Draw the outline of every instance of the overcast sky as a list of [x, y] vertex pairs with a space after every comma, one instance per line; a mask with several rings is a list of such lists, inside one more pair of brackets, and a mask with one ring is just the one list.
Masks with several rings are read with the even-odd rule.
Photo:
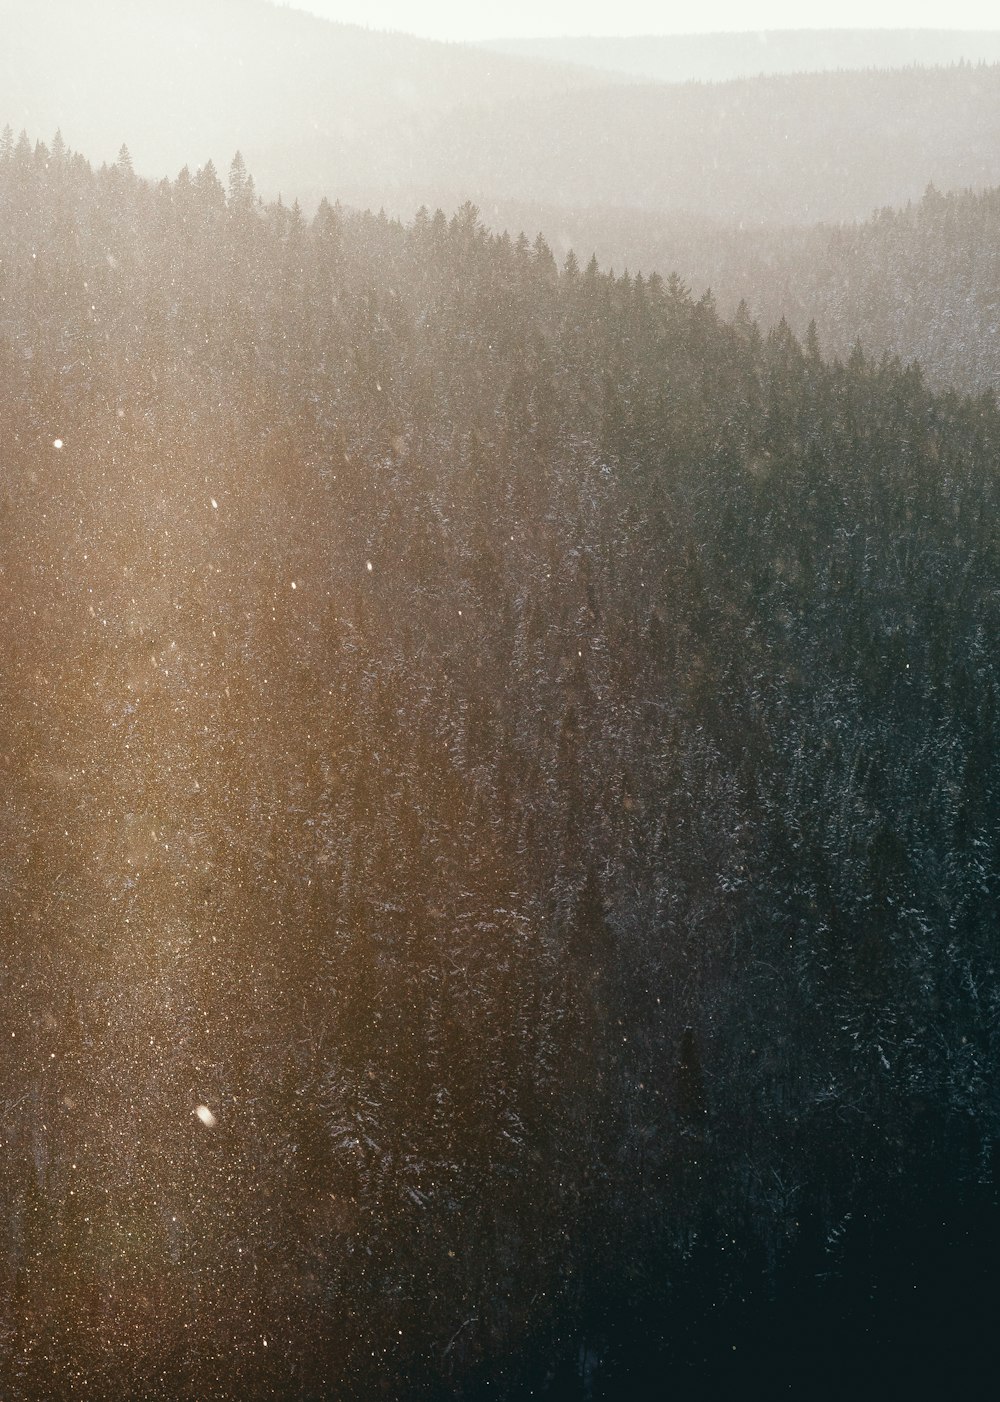
[[478, 3], [474, 0], [294, 0], [294, 7], [315, 12], [329, 18], [445, 39], [582, 34], [596, 35], [699, 32], [793, 28], [933, 28], [1000, 29], [1000, 10], [995, 0], [823, 0], [742, 0], [605, 0], [507, 0], [502, 4]]

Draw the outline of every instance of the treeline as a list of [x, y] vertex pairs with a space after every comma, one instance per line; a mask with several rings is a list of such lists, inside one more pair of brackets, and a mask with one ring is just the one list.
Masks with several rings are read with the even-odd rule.
[[811, 243], [784, 260], [772, 246], [767, 259], [772, 273], [749, 285], [753, 310], [767, 321], [784, 316], [803, 331], [811, 318], [816, 320], [825, 352], [846, 357], [859, 337], [868, 352], [879, 355], [886, 351], [906, 361], [917, 360], [935, 386], [977, 393], [1000, 388], [1000, 299], [998, 295], [997, 237], [1000, 230], [1000, 190], [942, 192], [930, 185], [921, 199], [898, 210], [883, 209], [862, 224], [818, 231]]
[[702, 219], [669, 219], [632, 210], [566, 213], [547, 208], [497, 205], [487, 211], [494, 226], [510, 225], [535, 212], [544, 227], [561, 230], [558, 243], [566, 248], [588, 237], [599, 261], [621, 263], [623, 253], [633, 269], [682, 269], [698, 293], [711, 290], [723, 315], [733, 316], [743, 301], [750, 315], [768, 327], [784, 320], [802, 338], [813, 321], [825, 356], [847, 359], [859, 340], [865, 353], [877, 359], [887, 352], [906, 363], [916, 360], [933, 387], [977, 394], [1000, 386], [1000, 311], [996, 249], [1000, 232], [1000, 193], [996, 188], [942, 192], [930, 184], [921, 198], [898, 209], [883, 207], [863, 222], [830, 225], [737, 228]]
[[0, 151], [0, 387], [4, 920], [2, 967], [5, 1253], [0, 1374], [10, 1398], [105, 1397], [626, 1397], [656, 1387], [796, 1384], [839, 1397], [875, 1359], [920, 1391], [957, 1355], [983, 1362], [996, 1214], [998, 665], [997, 410], [991, 397], [934, 396], [916, 371], [884, 358], [824, 362], [815, 339], [720, 317], [679, 283], [556, 263], [545, 241], [489, 236], [472, 206], [399, 223], [322, 204], [315, 216], [257, 199], [243, 161], [149, 185], [123, 154], [112, 168], [24, 139]]
[[962, 62], [997, 62], [1000, 58], [1000, 43], [996, 31], [913, 29], [879, 29], [772, 30], [697, 34], [649, 34], [630, 36], [571, 36], [485, 40], [481, 46], [497, 52], [555, 63], [571, 63], [646, 80], [666, 82], [720, 82], [766, 74], [875, 69], [898, 69], [914, 65], [937, 66]]

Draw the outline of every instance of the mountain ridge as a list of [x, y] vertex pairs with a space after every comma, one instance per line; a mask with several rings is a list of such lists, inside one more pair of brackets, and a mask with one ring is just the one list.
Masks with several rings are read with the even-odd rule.
[[[225, 0], [71, 5], [55, 0], [36, 8], [21, 0], [5, 0], [8, 41], [0, 54], [1, 121], [49, 139], [57, 128], [95, 160], [113, 161], [124, 140], [138, 169], [155, 177], [212, 159], [220, 169], [241, 149], [263, 193], [315, 206], [325, 196], [410, 217], [421, 203], [512, 202], [580, 208], [610, 205], [716, 219], [799, 223], [867, 217], [871, 209], [918, 197], [930, 180], [944, 188], [1000, 184], [1000, 81], [997, 66], [787, 75], [719, 83], [643, 83], [492, 54], [484, 50], [344, 26], [257, 0]], [[624, 246], [615, 263], [633, 260]]]
[[712, 81], [785, 73], [875, 69], [880, 70], [916, 65], [935, 66], [960, 61], [1000, 60], [1000, 30], [885, 29], [863, 30], [846, 28], [818, 30], [774, 30], [719, 33], [609, 37], [589, 36], [554, 36], [550, 38], [509, 38], [481, 41], [479, 46], [498, 53], [580, 64], [610, 73], [667, 82]]

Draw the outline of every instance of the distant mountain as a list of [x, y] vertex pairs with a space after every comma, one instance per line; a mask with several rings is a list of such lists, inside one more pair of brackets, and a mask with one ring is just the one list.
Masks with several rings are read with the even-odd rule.
[[414, 125], [464, 106], [533, 99], [602, 84], [606, 79], [586, 72], [323, 20], [300, 11], [254, 0], [0, 0], [0, 120], [48, 141], [58, 127], [92, 159], [112, 161], [125, 141], [139, 170], [157, 177], [211, 159], [220, 164], [240, 148], [263, 188], [298, 193], [305, 189], [378, 191], [388, 179], [417, 170], [421, 155]]
[[919, 29], [865, 30], [833, 30], [755, 31], [725, 34], [528, 38], [495, 39], [481, 45], [494, 52], [556, 63], [572, 63], [622, 75], [669, 82], [716, 81], [770, 74], [946, 65], [959, 62], [1000, 62], [1000, 32]]
[[702, 216], [733, 223], [818, 221], [864, 218], [875, 208], [919, 197], [929, 181], [946, 188], [1000, 184], [1000, 66], [964, 67], [783, 76], [710, 84], [612, 86], [463, 112], [463, 121], [443, 120], [429, 142], [426, 169], [438, 171], [462, 191], [583, 208], [597, 204]]
[[453, 209], [469, 198], [483, 208], [518, 206], [530, 233], [542, 227], [541, 210], [578, 211], [578, 252], [588, 257], [610, 209], [629, 211], [624, 237], [604, 253], [615, 266], [637, 262], [630, 234], [644, 218], [706, 219], [725, 224], [800, 224], [866, 218], [873, 209], [918, 198], [931, 180], [941, 189], [1000, 185], [1000, 66], [827, 73], [673, 85], [609, 79], [594, 72], [337, 24], [258, 0], [102, 0], [102, 4], [1, 0], [0, 121], [49, 142], [60, 127], [67, 143], [109, 163], [125, 141], [138, 171], [158, 178], [211, 159], [223, 170], [239, 148], [262, 194], [316, 206], [323, 195], [409, 217], [421, 204]]

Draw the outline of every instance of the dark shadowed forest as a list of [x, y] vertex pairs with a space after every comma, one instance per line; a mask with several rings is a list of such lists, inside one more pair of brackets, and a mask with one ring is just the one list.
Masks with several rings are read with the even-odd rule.
[[[837, 303], [839, 358], [823, 357], [816, 329], [725, 318], [677, 277], [617, 275], [533, 239], [488, 233], [471, 203], [400, 222], [322, 202], [314, 213], [258, 199], [243, 159], [158, 182], [138, 178], [127, 151], [98, 170], [62, 143], [6, 136], [0, 149], [0, 529], [3, 903], [0, 1392], [7, 1399], [599, 1398], [962, 1395], [995, 1356], [999, 987], [996, 944], [1000, 582], [997, 376], [954, 360], [976, 393], [930, 389], [919, 368], [853, 343], [849, 296]], [[890, 241], [993, 220], [996, 196], [934, 197], [832, 240], [833, 253], [876, 267]], [[894, 342], [905, 357], [923, 350], [918, 331]]]

